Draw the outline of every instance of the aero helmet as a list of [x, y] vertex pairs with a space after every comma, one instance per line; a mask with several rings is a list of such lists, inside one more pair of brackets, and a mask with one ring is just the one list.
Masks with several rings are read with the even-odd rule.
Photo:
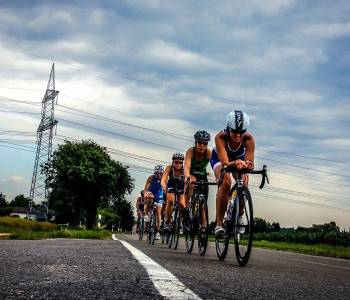
[[207, 131], [203, 130], [200, 130], [195, 133], [194, 138], [196, 142], [200, 141], [201, 142], [209, 142], [210, 140], [210, 135]]
[[154, 167], [154, 171], [155, 175], [157, 173], [163, 173], [164, 171], [164, 169], [162, 165], [157, 165]]
[[172, 157], [173, 162], [175, 160], [184, 160], [184, 155], [182, 153], [176, 152], [178, 153], [174, 153]]
[[228, 131], [230, 129], [241, 131], [246, 131], [248, 127], [250, 122], [249, 120], [249, 116], [245, 113], [241, 111], [237, 110], [234, 110], [236, 111], [233, 111], [228, 114], [226, 119], [227, 123], [227, 127]]

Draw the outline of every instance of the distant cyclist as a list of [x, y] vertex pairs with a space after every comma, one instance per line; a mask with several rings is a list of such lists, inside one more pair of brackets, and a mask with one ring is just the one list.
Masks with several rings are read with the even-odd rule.
[[137, 198], [136, 202], [137, 220], [136, 233], [138, 233], [140, 220], [142, 215], [144, 215], [144, 209], [145, 203], [144, 194], [143, 196], [144, 191], [142, 190], [141, 190]]
[[149, 209], [153, 201], [155, 206], [157, 218], [156, 219], [156, 233], [155, 238], [156, 240], [160, 239], [159, 231], [161, 219], [161, 210], [164, 199], [162, 198], [164, 197], [163, 190], [161, 184], [161, 180], [163, 173], [164, 169], [162, 165], [157, 165], [154, 169], [154, 174], [148, 177], [145, 186], [144, 190], [144, 194], [146, 199], [145, 216], [145, 222], [149, 222]]
[[163, 174], [162, 180], [161, 182], [163, 190], [167, 192], [167, 200], [165, 216], [165, 231], [169, 230], [169, 223], [171, 220], [172, 210], [174, 202], [175, 191], [174, 189], [177, 182], [178, 184], [178, 189], [180, 193], [179, 201], [179, 205], [182, 211], [185, 207], [184, 190], [184, 183], [183, 179], [184, 171], [183, 167], [184, 157], [183, 153], [175, 153], [172, 157], [172, 165], [168, 165], [165, 170]]
[[[195, 142], [195, 146], [188, 149], [185, 156], [184, 172], [185, 176], [187, 182], [194, 183], [199, 180], [203, 180], [207, 181], [207, 166], [209, 163], [211, 156], [211, 151], [208, 147], [208, 143], [210, 140], [210, 134], [204, 130], [200, 130], [195, 133], [194, 138]], [[186, 207], [188, 207], [188, 204], [193, 192], [193, 185], [190, 183], [188, 193], [185, 196]], [[205, 212], [202, 213], [203, 218], [201, 221], [203, 232], [205, 229], [206, 223], [205, 216]], [[184, 212], [184, 216], [187, 214], [187, 208]], [[206, 196], [207, 196], [208, 191], [207, 189]]]
[[[213, 149], [210, 162], [215, 174], [217, 181], [219, 181], [221, 177], [221, 173], [222, 169], [230, 165], [234, 165], [238, 169], [247, 168], [253, 170], [254, 168], [254, 159], [255, 143], [253, 135], [247, 131], [249, 124], [249, 118], [247, 114], [238, 110], [228, 113], [226, 120], [226, 128], [218, 133], [215, 138], [215, 148]], [[231, 185], [231, 178], [229, 173], [225, 173], [223, 181], [218, 190], [216, 200], [216, 221], [215, 236], [221, 236], [224, 234], [223, 223], [224, 214], [226, 210], [228, 202], [228, 196]], [[243, 174], [243, 183], [246, 187], [248, 184], [248, 174]], [[239, 213], [242, 215], [243, 211]], [[243, 218], [239, 221], [242, 222]]]

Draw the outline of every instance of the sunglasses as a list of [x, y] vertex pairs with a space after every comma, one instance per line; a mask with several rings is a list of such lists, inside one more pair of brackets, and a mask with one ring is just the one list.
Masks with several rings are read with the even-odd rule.
[[207, 146], [208, 144], [208, 142], [197, 141], [197, 144], [200, 145]]
[[243, 135], [245, 133], [246, 133], [247, 130], [238, 130], [230, 128], [229, 127], [229, 132], [234, 134], [238, 134]]
[[183, 161], [174, 161], [174, 164], [183, 164]]

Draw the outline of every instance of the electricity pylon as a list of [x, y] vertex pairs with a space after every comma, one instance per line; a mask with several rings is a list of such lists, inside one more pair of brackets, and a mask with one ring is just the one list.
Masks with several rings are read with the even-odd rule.
[[32, 212], [32, 205], [34, 200], [43, 204], [45, 208], [45, 213], [46, 221], [48, 218], [48, 211], [49, 191], [45, 183], [46, 177], [45, 175], [41, 174], [41, 165], [50, 160], [52, 152], [52, 146], [53, 130], [58, 122], [54, 117], [54, 107], [57, 102], [59, 92], [55, 90], [55, 74], [54, 63], [53, 63], [46, 91], [42, 102], [41, 117], [41, 121], [37, 130], [37, 149], [33, 172], [28, 209], [27, 218], [29, 218]]

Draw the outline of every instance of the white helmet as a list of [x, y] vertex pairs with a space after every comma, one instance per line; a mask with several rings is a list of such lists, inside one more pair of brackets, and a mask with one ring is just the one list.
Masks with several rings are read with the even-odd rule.
[[227, 127], [228, 131], [230, 129], [242, 131], [246, 131], [248, 128], [250, 122], [249, 120], [249, 116], [245, 113], [241, 111], [235, 110], [228, 114], [226, 119], [227, 123]]

